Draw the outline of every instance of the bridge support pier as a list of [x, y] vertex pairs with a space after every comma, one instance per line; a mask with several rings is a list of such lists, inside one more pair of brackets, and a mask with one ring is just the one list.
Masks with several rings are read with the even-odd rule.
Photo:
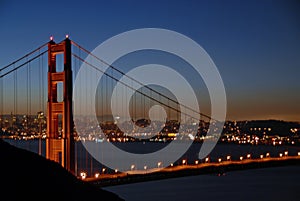
[[[72, 104], [72, 81], [71, 58], [71, 41], [67, 38], [62, 42], [57, 44], [51, 40], [48, 44], [48, 91], [47, 114], [47, 127], [46, 150], [46, 158], [58, 162], [65, 168], [72, 173], [75, 174], [75, 161], [74, 138], [73, 127]], [[64, 64], [62, 72], [57, 72], [56, 63], [56, 54], [64, 54]], [[63, 85], [63, 91], [62, 93], [63, 99], [60, 103], [58, 100], [58, 91], [57, 93], [59, 83]]]

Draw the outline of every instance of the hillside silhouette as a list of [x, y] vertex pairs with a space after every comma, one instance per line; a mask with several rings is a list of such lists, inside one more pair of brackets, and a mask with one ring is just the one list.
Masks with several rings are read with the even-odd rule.
[[104, 190], [78, 179], [72, 174], [63, 168], [59, 164], [42, 157], [35, 153], [15, 147], [0, 139], [0, 158], [1, 162], [0, 169], [0, 181], [1, 185], [0, 189], [1, 195], [0, 200], [61, 200], [84, 201], [95, 201], [99, 200], [103, 201], [107, 200], [112, 201], [123, 201], [118, 195]]

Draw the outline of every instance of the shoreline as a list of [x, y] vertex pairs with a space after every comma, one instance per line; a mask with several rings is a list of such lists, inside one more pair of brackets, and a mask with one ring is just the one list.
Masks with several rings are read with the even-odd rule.
[[90, 183], [100, 188], [105, 187], [135, 183], [174, 178], [190, 176], [203, 175], [208, 175], [212, 174], [218, 176], [223, 176], [227, 172], [242, 170], [258, 169], [265, 168], [278, 167], [300, 165], [300, 156], [290, 156], [285, 158], [279, 158], [255, 159], [251, 159], [243, 161], [226, 161], [219, 163], [206, 163], [195, 165], [183, 165], [171, 167], [167, 167], [159, 171], [148, 173], [130, 173], [130, 171], [125, 173], [121, 173], [110, 175], [102, 175], [98, 178], [87, 178], [86, 182]]

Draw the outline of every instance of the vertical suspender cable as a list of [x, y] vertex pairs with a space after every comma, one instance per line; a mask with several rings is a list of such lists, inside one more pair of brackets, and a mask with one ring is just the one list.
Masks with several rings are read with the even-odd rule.
[[[44, 122], [44, 117], [46, 117], [46, 113], [45, 108], [44, 109], [45, 103], [44, 94], [46, 90], [44, 88], [44, 83], [46, 79], [45, 80], [44, 69], [44, 55], [42, 55], [41, 62], [41, 66], [39, 68], [41, 71], [40, 80], [41, 78], [41, 110], [44, 114], [42, 121], [42, 126], [41, 133], [43, 136]], [[43, 146], [44, 144], [42, 143], [41, 147], [41, 151], [42, 155], [44, 153], [45, 155], [45, 151], [42, 151], [45, 150], [45, 148], [43, 149]], [[41, 140], [43, 143], [42, 139]], [[40, 137], [42, 137], [41, 135]]]
[[16, 120], [17, 106], [17, 71], [14, 71], [14, 81], [13, 79], [14, 83], [14, 108], [12, 123], [13, 130], [15, 133], [15, 123], [14, 121]]
[[41, 108], [45, 115], [45, 108], [44, 110], [45, 102], [44, 95], [45, 91], [46, 91], [44, 87], [44, 83], [46, 79], [44, 79], [44, 57], [42, 54], [42, 58], [41, 71], [41, 76], [42, 80], [41, 85], [41, 91], [42, 89], [41, 93], [42, 91], [41, 95], [42, 103], [42, 108]]
[[29, 85], [29, 90], [28, 88], [29, 92], [28, 90], [29, 94], [29, 115], [31, 115], [31, 66], [30, 62], [28, 63], [29, 67], [28, 65], [29, 71], [28, 77]]
[[[75, 176], [77, 176], [78, 175], [77, 170], [78, 169], [77, 164], [77, 140], [74, 139], [74, 158], [75, 156], [74, 160], [75, 172]], [[74, 65], [72, 65], [74, 68], [74, 73], [73, 80], [75, 81], [77, 73], [77, 60], [74, 58], [71, 60], [74, 61]], [[76, 128], [74, 128], [74, 136], [75, 134]], [[73, 45], [72, 47], [74, 47]], [[76, 133], [77, 135], [77, 132]], [[77, 136], [76, 137], [77, 139]]]
[[[28, 125], [29, 117], [29, 103], [30, 105], [29, 100], [29, 86], [30, 88], [29, 81], [29, 63], [27, 63], [26, 74], [26, 131], [28, 135], [29, 133], [28, 127], [29, 123]], [[26, 62], [28, 62], [28, 57], [26, 57]]]
[[[79, 114], [82, 115], [82, 110], [80, 106], [79, 110]], [[81, 59], [81, 50], [79, 48], [79, 56]], [[82, 91], [82, 85], [81, 88], [81, 94], [83, 94]], [[77, 58], [78, 62], [80, 61], [78, 60]], [[81, 101], [83, 101], [82, 98]]]
[[5, 79], [1, 77], [2, 73], [1, 69], [0, 71], [0, 121], [1, 119], [0, 126], [0, 130], [1, 128], [0, 133], [1, 134], [2, 134], [3, 122], [4, 122], [3, 115], [4, 114], [3, 107], [3, 101], [4, 99], [3, 94], [4, 96], [3, 89], [3, 79]]
[[[38, 78], [39, 82], [38, 87], [39, 94], [38, 98], [39, 96], [39, 111], [42, 111], [42, 101], [41, 97], [42, 93], [41, 85], [42, 81], [41, 70], [41, 59], [39, 56], [38, 67], [38, 76], [39, 80]], [[39, 52], [40, 54], [40, 49]]]
[[[111, 91], [112, 92], [114, 83], [114, 80], [113, 79], [109, 79], [111, 80], [110, 85], [109, 91]], [[111, 105], [112, 99], [111, 101], [112, 95], [111, 97], [112, 93], [109, 93], [108, 92], [109, 96], [108, 98], [109, 102], [107, 103], [111, 103], [107, 106], [110, 107], [111, 107]], [[113, 76], [113, 70], [110, 69], [110, 74], [112, 78]], [[114, 121], [114, 119], [111, 120]]]
[[[144, 96], [140, 95], [140, 118], [143, 118], [144, 117], [143, 108], [143, 97]], [[140, 88], [142, 93], [143, 93], [143, 87]]]
[[[90, 176], [92, 176], [92, 156], [87, 152], [88, 159], [90, 160], [90, 168], [88, 168], [88, 165], [87, 168], [88, 169], [90, 170]], [[91, 77], [95, 76], [95, 75], [94, 73], [90, 73], [90, 76], [91, 78], [87, 79], [90, 81], [90, 87], [88, 88], [92, 87], [93, 83], [93, 80], [95, 80]], [[91, 98], [89, 103], [86, 104], [91, 105], [92, 105], [92, 100]], [[92, 113], [94, 111], [88, 111], [91, 112], [89, 115], [89, 116], [93, 114]], [[93, 63], [93, 58], [91, 58], [91, 63]], [[95, 105], [91, 106], [94, 107], [95, 107]]]
[[[104, 96], [105, 100], [105, 105], [108, 106], [108, 76], [106, 76], [105, 79], [105, 98]], [[104, 107], [105, 111], [104, 117], [106, 117], [106, 107], [105, 108]], [[107, 118], [103, 119], [106, 120], [106, 119]], [[106, 137], [108, 137], [107, 135]]]
[[137, 108], [136, 104], [137, 100], [137, 94], [136, 92], [135, 94], [133, 90], [134, 97], [133, 96], [134, 106], [134, 113], [133, 114], [134, 118], [134, 122], [136, 122], [137, 118]]
[[[39, 57], [38, 64], [38, 76], [37, 76], [39, 81], [38, 82], [38, 89], [39, 105], [37, 118], [38, 122], [38, 126], [39, 128], [37, 132], [38, 134], [38, 151], [39, 155], [42, 155], [42, 146], [41, 142], [42, 132], [42, 120], [43, 122], [42, 116], [39, 115], [41, 111], [41, 106], [42, 108], [41, 103], [42, 105], [41, 96], [41, 83], [42, 79], [41, 74], [41, 57]], [[39, 52], [40, 54], [40, 49]]]

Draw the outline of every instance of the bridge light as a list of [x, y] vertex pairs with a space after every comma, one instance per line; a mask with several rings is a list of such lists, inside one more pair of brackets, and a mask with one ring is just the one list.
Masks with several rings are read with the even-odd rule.
[[227, 157], [227, 160], [230, 160], [231, 158], [231, 156], [229, 154]]
[[240, 160], [242, 161], [243, 160], [243, 156], [240, 156]]
[[199, 163], [199, 161], [197, 159], [195, 162], [195, 165], [198, 165]]
[[100, 174], [99, 173], [95, 173], [95, 178], [98, 178]]
[[284, 155], [281, 153], [280, 152], [279, 157], [282, 157]]
[[50, 36], [50, 41], [53, 41], [54, 37], [52, 36]]
[[65, 37], [68, 39], [69, 37], [69, 35], [67, 33]]
[[80, 173], [81, 179], [85, 179], [87, 175], [85, 172], [82, 172]]
[[221, 162], [223, 160], [220, 158], [219, 157], [218, 162]]

